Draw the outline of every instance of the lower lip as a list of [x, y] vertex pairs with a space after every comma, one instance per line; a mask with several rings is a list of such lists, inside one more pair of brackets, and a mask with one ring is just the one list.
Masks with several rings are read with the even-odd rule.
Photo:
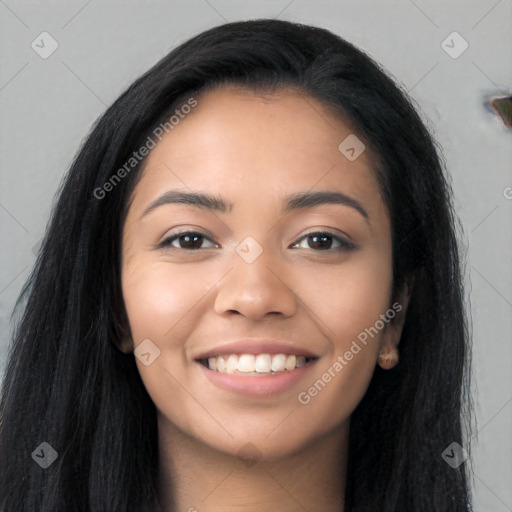
[[270, 396], [284, 391], [292, 386], [308, 373], [317, 360], [314, 360], [303, 366], [295, 369], [291, 371], [287, 370], [268, 376], [243, 376], [232, 374], [223, 373], [211, 370], [200, 363], [196, 362], [205, 376], [215, 385], [225, 390], [248, 396], [259, 397]]

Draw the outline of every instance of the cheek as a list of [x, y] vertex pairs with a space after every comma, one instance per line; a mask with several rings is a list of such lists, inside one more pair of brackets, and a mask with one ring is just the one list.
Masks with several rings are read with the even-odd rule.
[[[187, 316], [195, 305], [200, 307], [201, 298], [211, 289], [216, 281], [196, 269], [193, 273], [182, 268], [176, 269], [168, 263], [139, 261], [135, 257], [123, 273], [122, 284], [123, 294], [133, 339], [135, 345], [145, 338], [161, 339], [165, 336], [186, 324]], [[176, 335], [166, 339], [180, 339]]]
[[304, 271], [295, 280], [297, 294], [312, 313], [310, 318], [317, 319], [317, 325], [328, 338], [333, 349], [338, 351], [342, 350], [365, 329], [373, 325], [388, 308], [392, 289], [391, 259], [383, 257], [374, 259], [371, 254], [367, 257], [356, 258], [344, 264], [310, 272]]

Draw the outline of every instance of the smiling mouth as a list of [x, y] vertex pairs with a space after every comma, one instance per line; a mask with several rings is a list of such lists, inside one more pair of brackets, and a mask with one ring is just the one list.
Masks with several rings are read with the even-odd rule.
[[300, 355], [286, 354], [272, 354], [264, 353], [262, 354], [227, 354], [208, 358], [198, 359], [198, 362], [210, 370], [215, 372], [243, 376], [263, 376], [276, 375], [285, 372], [289, 372], [306, 365], [318, 359], [317, 357], [308, 357]]

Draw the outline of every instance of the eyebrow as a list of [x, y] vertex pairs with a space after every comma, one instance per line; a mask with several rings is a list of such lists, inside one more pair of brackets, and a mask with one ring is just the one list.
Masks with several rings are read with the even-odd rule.
[[[363, 206], [356, 200], [340, 192], [322, 191], [310, 192], [296, 193], [286, 197], [283, 202], [283, 212], [288, 213], [294, 210], [309, 208], [325, 204], [337, 204], [347, 206], [354, 209], [358, 212], [368, 221], [369, 215]], [[159, 197], [154, 201], [144, 210], [143, 217], [158, 207], [167, 204], [185, 204], [194, 206], [202, 209], [224, 213], [229, 212], [233, 209], [233, 204], [225, 201], [221, 198], [209, 194], [196, 192], [185, 192], [177, 190], [170, 190]]]

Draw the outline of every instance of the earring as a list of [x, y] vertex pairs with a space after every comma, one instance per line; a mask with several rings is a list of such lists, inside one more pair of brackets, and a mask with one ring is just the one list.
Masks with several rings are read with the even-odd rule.
[[388, 353], [383, 352], [379, 353], [378, 359], [378, 363], [380, 367], [386, 370], [391, 369], [398, 364], [399, 358], [398, 350]]

